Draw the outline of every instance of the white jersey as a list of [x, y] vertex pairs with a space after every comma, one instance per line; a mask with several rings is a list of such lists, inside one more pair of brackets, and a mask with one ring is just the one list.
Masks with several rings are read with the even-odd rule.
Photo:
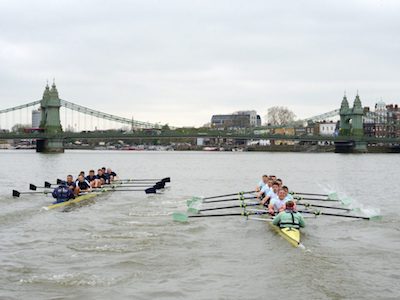
[[270, 192], [271, 189], [267, 186], [269, 185], [264, 185], [260, 190], [260, 192], [266, 195]]
[[271, 203], [272, 199], [277, 199], [278, 197], [276, 193], [275, 194], [272, 188], [271, 188], [266, 195], [267, 196], [269, 197]]
[[261, 190], [266, 184], [261, 180], [258, 184], [259, 189]]
[[271, 205], [272, 203], [273, 209], [274, 211], [278, 211], [285, 205], [286, 201], [285, 199], [281, 200], [278, 198], [273, 198], [275, 199], [271, 199], [270, 204]]
[[286, 195], [285, 200], [286, 202], [294, 199], [292, 195], [291, 194], [287, 194], [287, 197]]

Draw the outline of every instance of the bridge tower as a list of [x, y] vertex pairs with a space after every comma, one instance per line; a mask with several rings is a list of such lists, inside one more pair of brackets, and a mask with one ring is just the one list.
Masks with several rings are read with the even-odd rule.
[[340, 127], [339, 136], [344, 138], [348, 137], [350, 139], [348, 140], [335, 143], [336, 152], [367, 152], [367, 144], [361, 140], [364, 135], [363, 122], [363, 118], [364, 112], [358, 92], [353, 103], [353, 108], [350, 108], [346, 95], [345, 94], [342, 100], [340, 110]]
[[44, 131], [49, 137], [45, 139], [37, 140], [37, 144], [36, 149], [37, 152], [52, 153], [60, 153], [64, 152], [63, 139], [57, 136], [58, 134], [62, 133], [62, 130], [60, 118], [60, 101], [57, 89], [54, 80], [51, 89], [49, 87], [47, 83], [40, 105], [41, 109], [41, 127]]
[[41, 99], [40, 105], [41, 117], [40, 128], [45, 128], [47, 112], [47, 104], [50, 98], [50, 91], [49, 86], [50, 85], [46, 84], [45, 90], [43, 94], [42, 101]]

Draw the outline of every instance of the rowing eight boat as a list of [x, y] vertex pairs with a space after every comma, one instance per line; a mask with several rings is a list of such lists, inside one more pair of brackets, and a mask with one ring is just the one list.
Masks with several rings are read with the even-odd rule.
[[79, 196], [73, 199], [67, 201], [54, 204], [44, 207], [43, 208], [43, 209], [48, 210], [64, 207], [72, 205], [75, 205], [84, 201], [87, 201], [92, 199], [102, 194], [113, 191], [115, 187], [121, 185], [119, 184], [114, 184], [116, 185], [111, 185], [110, 188], [103, 188], [101, 191], [97, 192], [90, 192]]

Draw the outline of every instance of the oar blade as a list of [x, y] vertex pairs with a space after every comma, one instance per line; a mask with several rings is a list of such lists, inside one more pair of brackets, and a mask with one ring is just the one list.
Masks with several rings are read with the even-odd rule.
[[13, 197], [20, 197], [20, 192], [19, 192], [15, 190], [13, 190], [12, 193]]
[[192, 198], [187, 200], [187, 206], [189, 207], [194, 205], [194, 204], [203, 202], [203, 198], [201, 197], [192, 197]]
[[167, 183], [171, 182], [170, 177], [165, 177], [167, 178], [163, 178], [161, 181], [165, 183]]
[[57, 186], [59, 183], [60, 185], [63, 180], [59, 179], [58, 179], [57, 179], [56, 183], [57, 181]]
[[338, 201], [339, 199], [338, 194], [335, 192], [330, 193], [328, 195], [328, 199], [331, 200], [336, 200]]
[[156, 190], [153, 186], [152, 188], [149, 188], [145, 190], [145, 193], [148, 194], [156, 194]]
[[200, 210], [194, 207], [189, 207], [187, 211], [188, 213], [197, 214], [201, 211]]
[[185, 223], [188, 222], [188, 215], [184, 213], [180, 212], [175, 212], [172, 214], [173, 220], [173, 221]]
[[36, 191], [37, 190], [37, 186], [33, 184], [30, 184], [29, 187], [30, 190]]
[[371, 216], [369, 219], [369, 220], [374, 221], [378, 221], [383, 219], [384, 218], [380, 215], [374, 215], [376, 216]]
[[352, 203], [352, 199], [350, 198], [344, 198], [339, 201], [345, 206], [348, 206]]
[[51, 183], [46, 181], [44, 183], [44, 187], [47, 188], [51, 188]]
[[154, 188], [158, 189], [162, 189], [165, 188], [165, 184], [164, 184], [160, 182], [159, 182], [155, 184], [154, 187]]

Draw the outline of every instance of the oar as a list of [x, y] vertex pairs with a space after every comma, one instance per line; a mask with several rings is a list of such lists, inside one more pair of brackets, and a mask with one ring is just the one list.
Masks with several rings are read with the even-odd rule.
[[328, 199], [333, 200], [338, 200], [338, 196], [336, 192], [334, 192], [327, 194], [310, 193], [296, 192], [289, 192], [293, 195], [302, 195], [313, 196], [317, 196], [328, 197]]
[[57, 183], [52, 183], [45, 181], [44, 184], [45, 188], [51, 188], [53, 186], [61, 184], [61, 182], [65, 181], [61, 179], [57, 179], [56, 182]]
[[219, 210], [223, 209], [238, 208], [244, 208], [248, 206], [255, 206], [260, 204], [258, 203], [242, 203], [238, 205], [226, 206], [222, 207], [218, 207], [202, 209], [197, 209], [193, 207], [188, 208], [187, 212], [189, 213], [193, 213], [197, 214], [201, 212], [208, 211]]
[[229, 196], [233, 196], [236, 195], [241, 196], [245, 194], [254, 193], [254, 191], [248, 191], [246, 192], [243, 191], [239, 192], [228, 194], [214, 196], [208, 197], [200, 197], [198, 198], [202, 198], [203, 201], [206, 200], [220, 198]]
[[160, 181], [154, 184], [152, 183], [146, 184], [142, 183], [134, 184], [122, 184], [122, 183], [119, 185], [109, 184], [105, 186], [123, 187], [148, 187], [150, 185], [158, 186], [159, 188], [160, 189], [165, 187], [165, 183]]
[[327, 213], [319, 211], [299, 211], [297, 212], [304, 213], [313, 214], [317, 216], [318, 215], [334, 216], [338, 217], [351, 218], [361, 219], [368, 220], [379, 220], [383, 217], [378, 215], [370, 217], [357, 216], [351, 215], [345, 215], [339, 214]]
[[20, 197], [21, 194], [48, 194], [53, 192], [51, 191], [42, 191], [26, 192], [20, 192], [16, 190], [13, 190], [12, 192], [12, 196], [15, 197]]
[[324, 198], [310, 198], [298, 196], [294, 196], [293, 198], [297, 200], [303, 200], [314, 201], [318, 201], [335, 202], [339, 202], [340, 200]]
[[128, 182], [151, 181], [161, 181], [167, 183], [171, 182], [171, 181], [170, 177], [164, 177], [166, 178], [158, 179], [160, 178], [156, 179], [120, 179], [112, 182]]
[[342, 204], [347, 206], [351, 204], [352, 200], [350, 198], [338, 199], [315, 198], [311, 198], [296, 196], [294, 196], [294, 199], [299, 200], [315, 201], [332, 202], [341, 202]]
[[245, 197], [241, 196], [238, 198], [234, 198], [222, 199], [218, 200], [204, 201], [204, 199], [200, 197], [192, 197], [192, 198], [187, 200], [187, 206], [193, 206], [194, 204], [201, 203], [216, 203], [220, 202], [240, 200], [240, 201], [252, 199], [256, 199], [258, 198], [253, 196], [251, 197]]
[[151, 187], [149, 188], [142, 190], [144, 189], [105, 189], [95, 190], [94, 192], [129, 192], [143, 192], [143, 191], [147, 194], [156, 194], [156, 189], [155, 187]]
[[330, 206], [320, 205], [316, 205], [308, 203], [299, 203], [298, 201], [297, 205], [301, 205], [307, 207], [305, 208], [309, 207], [313, 207], [322, 208], [332, 209], [348, 211], [352, 211], [352, 209], [339, 207]]
[[174, 222], [175, 221], [182, 222], [188, 222], [189, 217], [190, 218], [203, 217], [216, 217], [235, 216], [247, 216], [248, 214], [247, 212], [237, 213], [218, 214], [214, 215], [188, 215], [185, 213], [179, 212], [175, 212], [172, 214]]

